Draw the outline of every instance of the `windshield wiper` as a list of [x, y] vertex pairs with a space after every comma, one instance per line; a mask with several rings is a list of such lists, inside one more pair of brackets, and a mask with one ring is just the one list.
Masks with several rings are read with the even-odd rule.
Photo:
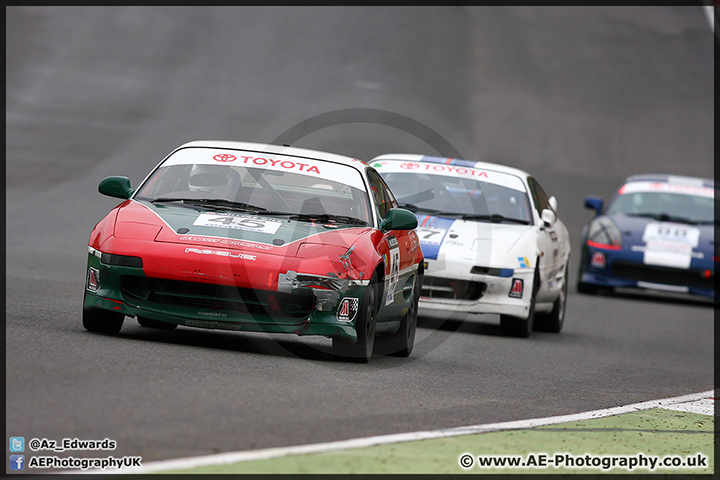
[[483, 215], [473, 214], [464, 214], [460, 217], [465, 220], [489, 220], [493, 223], [506, 223], [504, 222], [524, 224], [526, 225], [530, 223], [529, 220], [509, 217], [506, 217], [500, 214]]
[[369, 222], [358, 218], [349, 216], [323, 213], [321, 214], [302, 214], [290, 212], [266, 211], [262, 215], [283, 216], [288, 216], [290, 220], [311, 221], [330, 222], [366, 226]]
[[459, 217], [464, 220], [490, 220], [491, 223], [503, 223], [508, 222], [510, 223], [529, 224], [529, 220], [507, 217], [495, 213], [490, 215], [484, 214], [468, 214], [456, 212], [445, 212], [441, 211], [436, 213], [437, 216], [454, 216]]
[[415, 205], [410, 203], [399, 203], [399, 207], [412, 211], [413, 213], [418, 212], [425, 212], [433, 214], [434, 214], [440, 211], [439, 210]]
[[264, 212], [268, 210], [266, 208], [245, 203], [222, 199], [202, 199], [184, 198], [160, 197], [149, 201], [152, 203], [158, 203], [181, 202], [184, 204], [216, 208], [223, 208], [246, 211], [256, 211]]

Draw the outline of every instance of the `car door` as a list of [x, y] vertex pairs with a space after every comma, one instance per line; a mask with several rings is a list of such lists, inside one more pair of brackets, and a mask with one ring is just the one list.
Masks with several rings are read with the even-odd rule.
[[[383, 236], [379, 250], [383, 257], [385, 265], [384, 292], [380, 304], [382, 312], [378, 315], [378, 319], [397, 316], [399, 311], [403, 310], [408, 304], [403, 295], [403, 290], [407, 283], [410, 276], [415, 273], [414, 267], [415, 249], [420, 247], [416, 233], [412, 230], [388, 230], [382, 232]], [[368, 168], [368, 178], [376, 209], [377, 215], [380, 222], [386, 218], [391, 208], [398, 208], [398, 203], [387, 184], [374, 169]]]
[[[560, 268], [564, 268], [563, 258], [564, 254], [560, 244], [562, 232], [557, 231], [563, 226], [558, 220], [553, 225], [547, 226], [540, 217], [538, 228], [538, 248], [540, 252], [539, 263], [537, 267], [540, 271], [540, 288], [538, 292], [538, 301], [547, 298], [554, 298], [555, 294], [561, 285], [555, 285], [555, 279]], [[536, 179], [529, 177], [528, 184], [535, 209], [539, 218], [545, 208], [554, 211], [549, 202], [548, 197]]]

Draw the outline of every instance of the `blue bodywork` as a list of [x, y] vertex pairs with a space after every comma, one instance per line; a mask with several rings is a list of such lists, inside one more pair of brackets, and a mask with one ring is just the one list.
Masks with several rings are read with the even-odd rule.
[[[644, 259], [646, 246], [643, 235], [648, 224], [653, 223], [661, 225], [678, 226], [677, 222], [663, 222], [658, 219], [603, 212], [602, 201], [597, 197], [587, 197], [585, 208], [595, 209], [597, 214], [591, 223], [583, 228], [580, 263], [577, 286], [580, 292], [591, 293], [600, 287], [645, 288], [660, 290], [683, 291], [693, 295], [714, 298], [714, 265], [716, 257], [714, 253], [714, 225], [700, 223], [687, 225], [700, 231], [697, 247], [693, 247], [689, 268], [684, 268], [647, 264]], [[592, 222], [601, 221], [609, 221], [618, 228], [622, 240], [620, 245], [607, 244], [589, 241], [588, 235]], [[667, 181], [667, 177], [654, 177], [642, 175], [641, 180], [660, 181]], [[632, 181], [641, 176], [629, 177], [626, 181]], [[598, 261], [593, 263], [594, 255]], [[709, 188], [714, 188], [712, 184], [708, 184]], [[617, 192], [612, 201], [618, 196]]]

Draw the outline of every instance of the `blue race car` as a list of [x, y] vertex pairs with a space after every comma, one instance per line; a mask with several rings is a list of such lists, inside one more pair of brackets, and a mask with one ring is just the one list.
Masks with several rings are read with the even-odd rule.
[[710, 179], [660, 174], [644, 174], [627, 177], [604, 210], [602, 198], [589, 195], [584, 202], [586, 208], [595, 210], [596, 216], [583, 230], [577, 290], [582, 293], [594, 293], [603, 288], [634, 288], [683, 293], [714, 298], [714, 263], [717, 259], [714, 253], [714, 206], [715, 192], [714, 181]]

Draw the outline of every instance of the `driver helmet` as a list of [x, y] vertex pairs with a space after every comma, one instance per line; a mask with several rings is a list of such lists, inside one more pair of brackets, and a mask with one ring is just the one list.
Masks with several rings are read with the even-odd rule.
[[232, 199], [232, 192], [240, 186], [235, 184], [236, 177], [235, 173], [230, 167], [218, 165], [195, 165], [192, 170], [188, 182], [189, 191], [201, 192], [208, 193], [211, 198], [215, 198]]

